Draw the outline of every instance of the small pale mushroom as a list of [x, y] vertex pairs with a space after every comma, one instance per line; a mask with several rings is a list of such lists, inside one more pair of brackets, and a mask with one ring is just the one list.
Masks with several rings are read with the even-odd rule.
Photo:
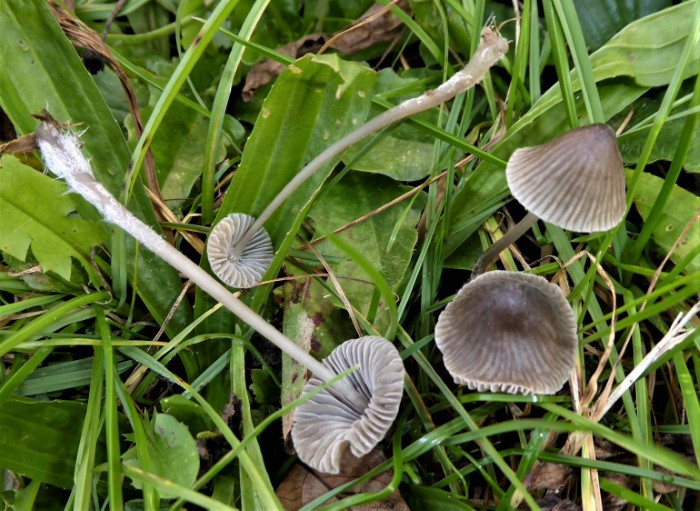
[[456, 382], [480, 391], [532, 394], [554, 394], [563, 386], [573, 366], [577, 347], [577, 329], [573, 311], [559, 287], [550, 283], [542, 277], [529, 274], [501, 271], [493, 271], [476, 277], [461, 288], [456, 297], [440, 315], [435, 330], [435, 342], [442, 354], [445, 366]]
[[594, 124], [572, 130], [541, 145], [517, 149], [511, 156], [506, 167], [506, 177], [512, 196], [528, 210], [527, 215], [481, 256], [474, 269], [474, 276], [483, 273], [493, 262], [498, 254], [531, 228], [538, 218], [568, 230], [579, 232], [599, 232], [611, 229], [622, 220], [626, 207], [624, 168], [617, 144], [615, 132], [606, 124]]
[[274, 255], [273, 246], [270, 237], [264, 228], [257, 230], [245, 244], [239, 243], [244, 235], [255, 221], [254, 217], [239, 213], [229, 215], [214, 226], [208, 238], [207, 245], [207, 254], [209, 263], [216, 276], [229, 286], [237, 288], [249, 288], [259, 283], [272, 262]]
[[[347, 448], [356, 459], [368, 454], [384, 437], [396, 417], [403, 394], [404, 366], [398, 351], [389, 341], [381, 337], [368, 336], [346, 341], [321, 362], [334, 373], [339, 374], [357, 365], [360, 367], [344, 380], [366, 399], [360, 401], [350, 399], [332, 387], [321, 392], [295, 409], [295, 421], [292, 428], [292, 439], [300, 459], [314, 469], [327, 474], [337, 474], [340, 470], [341, 459]], [[312, 377], [305, 387], [304, 394], [309, 392], [323, 383], [318, 378]]]

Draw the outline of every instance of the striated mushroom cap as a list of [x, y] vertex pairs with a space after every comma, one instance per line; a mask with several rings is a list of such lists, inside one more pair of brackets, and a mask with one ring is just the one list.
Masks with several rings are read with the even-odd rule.
[[444, 364], [456, 382], [480, 391], [532, 394], [553, 394], [563, 386], [573, 366], [577, 344], [576, 323], [572, 309], [559, 288], [540, 276], [504, 271], [494, 271], [481, 275], [464, 285], [455, 298], [440, 315], [435, 330], [435, 341], [444, 358]]
[[[316, 470], [330, 474], [337, 474], [340, 470], [340, 463], [343, 453], [349, 448], [352, 455], [358, 458], [367, 454], [383, 439], [396, 417], [403, 394], [404, 366], [398, 351], [389, 341], [381, 337], [367, 336], [347, 341], [335, 349], [322, 363], [338, 374], [359, 364], [359, 368], [345, 379], [367, 400], [361, 403], [349, 402], [345, 396], [337, 395], [335, 388], [326, 389], [297, 408], [291, 434], [294, 445], [301, 460]], [[311, 377], [303, 392], [307, 393], [323, 383], [317, 378]]]
[[235, 247], [238, 242], [254, 221], [254, 217], [240, 213], [235, 213], [229, 215], [218, 223], [211, 231], [207, 243], [207, 254], [209, 263], [216, 276], [229, 286], [239, 288], [247, 288], [258, 284], [269, 267], [274, 256], [273, 245], [267, 232], [261, 228], [244, 247]]
[[570, 131], [542, 145], [518, 149], [511, 155], [506, 168], [506, 178], [512, 194], [525, 208], [543, 220], [568, 230], [580, 232], [597, 232], [611, 229], [622, 220], [626, 207], [624, 170], [614, 131], [606, 124], [594, 124]]

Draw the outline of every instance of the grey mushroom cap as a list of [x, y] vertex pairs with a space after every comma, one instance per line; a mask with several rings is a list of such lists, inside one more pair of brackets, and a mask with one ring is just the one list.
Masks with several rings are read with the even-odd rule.
[[229, 286], [237, 288], [246, 288], [251, 287], [261, 282], [263, 276], [269, 267], [274, 257], [274, 252], [272, 242], [267, 232], [261, 228], [243, 248], [235, 246], [255, 220], [252, 216], [240, 213], [235, 213], [229, 215], [214, 226], [207, 240], [207, 254], [209, 263], [216, 276]]
[[573, 367], [578, 342], [576, 322], [572, 309], [560, 289], [540, 276], [504, 271], [494, 271], [480, 275], [462, 287], [455, 298], [440, 315], [435, 330], [435, 341], [443, 356], [444, 364], [456, 382], [475, 390], [519, 394], [552, 394], [561, 389]]
[[[337, 395], [334, 388], [326, 389], [295, 409], [295, 419], [291, 434], [294, 445], [300, 459], [314, 469], [327, 474], [337, 474], [340, 470], [341, 459], [348, 448], [353, 456], [359, 458], [370, 452], [384, 437], [395, 420], [403, 394], [404, 366], [398, 351], [388, 340], [380, 337], [368, 336], [347, 341], [334, 350], [322, 363], [338, 374], [358, 365], [358, 369], [345, 379], [367, 400], [360, 403], [351, 402], [343, 396]], [[304, 394], [323, 384], [318, 378], [312, 377], [305, 387]]]
[[580, 232], [596, 232], [608, 230], [616, 226], [623, 218], [626, 207], [624, 170], [614, 131], [606, 124], [594, 124], [570, 131], [542, 145], [518, 149], [511, 155], [506, 168], [506, 178], [512, 194], [525, 208], [540, 218], [565, 229]]

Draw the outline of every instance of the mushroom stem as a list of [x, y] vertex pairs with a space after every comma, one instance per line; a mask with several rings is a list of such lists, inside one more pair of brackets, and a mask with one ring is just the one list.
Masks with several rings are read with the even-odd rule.
[[512, 244], [529, 230], [539, 218], [532, 213], [528, 212], [527, 215], [508, 231], [488, 249], [483, 253], [477, 261], [472, 272], [472, 279], [485, 272], [495, 261], [503, 250]]
[[508, 50], [508, 42], [487, 26], [482, 31], [481, 42], [471, 59], [464, 67], [448, 80], [435, 89], [428, 91], [419, 97], [407, 100], [373, 118], [354, 131], [337, 141], [322, 152], [308, 164], [283, 188], [258, 217], [237, 244], [244, 247], [253, 236], [285, 201], [311, 176], [335, 157], [349, 147], [370, 135], [394, 123], [445, 102], [466, 91], [481, 81], [489, 70]]
[[[158, 256], [191, 280], [200, 288], [222, 304], [239, 318], [325, 382], [336, 376], [334, 372], [319, 362], [232, 294], [214, 278], [167, 242], [152, 229], [131, 213], [118, 201], [95, 179], [89, 161], [82, 155], [78, 138], [71, 133], [61, 133], [58, 125], [50, 121], [46, 121], [37, 127], [36, 132], [37, 143], [47, 166], [53, 173], [65, 180], [72, 190], [81, 195], [103, 215], [106, 221], [120, 227]], [[341, 380], [333, 385], [340, 392], [348, 398], [363, 402], [367, 399], [360, 394], [345, 380]]]

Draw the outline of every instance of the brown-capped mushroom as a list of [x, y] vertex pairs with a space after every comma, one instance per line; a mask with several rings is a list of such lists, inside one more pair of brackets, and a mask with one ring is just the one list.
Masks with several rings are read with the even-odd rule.
[[511, 156], [506, 167], [506, 177], [512, 196], [528, 210], [528, 215], [492, 246], [478, 261], [474, 270], [475, 275], [482, 273], [489, 267], [501, 251], [530, 229], [538, 218], [568, 230], [580, 232], [598, 232], [612, 229], [622, 220], [626, 207], [624, 170], [614, 131], [606, 124], [594, 124], [572, 130], [541, 145], [517, 149]]
[[[381, 337], [367, 336], [347, 341], [334, 350], [322, 363], [338, 375], [359, 364], [359, 368], [344, 380], [366, 399], [359, 402], [337, 392], [335, 388], [326, 389], [295, 409], [295, 419], [292, 429], [292, 439], [300, 459], [314, 469], [324, 473], [337, 474], [340, 469], [340, 461], [344, 452], [349, 448], [352, 455], [358, 458], [370, 452], [384, 437], [396, 417], [403, 394], [404, 366], [398, 351], [389, 341]], [[305, 387], [304, 394], [323, 384], [317, 377], [312, 377]]]
[[576, 322], [572, 309], [559, 287], [538, 276], [514, 272], [494, 271], [479, 276], [464, 285], [455, 298], [440, 315], [435, 330], [435, 341], [444, 358], [444, 364], [456, 382], [480, 391], [532, 394], [553, 394], [563, 386], [573, 366], [577, 345]]
[[259, 283], [273, 260], [274, 252], [271, 240], [267, 232], [262, 228], [256, 231], [249, 241], [244, 244], [238, 243], [255, 221], [254, 217], [239, 213], [233, 213], [222, 220], [212, 229], [207, 242], [207, 256], [212, 270], [223, 282], [232, 287], [241, 288], [249, 288]]

